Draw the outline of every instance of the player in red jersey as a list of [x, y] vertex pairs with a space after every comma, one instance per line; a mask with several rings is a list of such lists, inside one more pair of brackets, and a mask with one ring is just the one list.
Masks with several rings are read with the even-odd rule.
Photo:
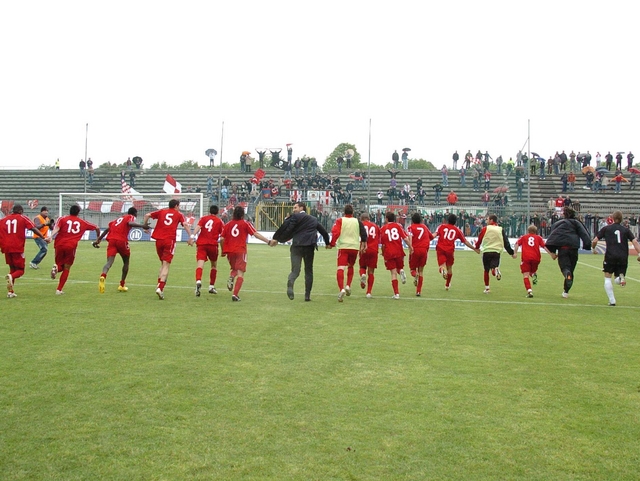
[[269, 240], [259, 233], [251, 223], [244, 220], [244, 208], [241, 206], [236, 206], [233, 211], [232, 220], [225, 224], [220, 240], [222, 248], [222, 255], [227, 257], [230, 267], [230, 276], [227, 282], [227, 286], [228, 290], [233, 292], [232, 297], [232, 301], [240, 301], [239, 293], [242, 286], [247, 264], [247, 239], [249, 235], [253, 236], [268, 244]]
[[378, 257], [378, 248], [380, 241], [380, 229], [376, 224], [370, 221], [369, 214], [365, 212], [361, 214], [360, 219], [367, 233], [367, 242], [366, 249], [360, 252], [359, 261], [360, 287], [364, 289], [366, 286], [366, 298], [372, 298], [371, 294], [375, 279], [374, 272], [377, 267]]
[[9, 272], [5, 277], [7, 284], [7, 298], [13, 298], [18, 296], [14, 291], [14, 282], [24, 274], [25, 266], [25, 234], [26, 230], [31, 230], [35, 236], [42, 238], [46, 242], [50, 242], [40, 232], [29, 218], [23, 215], [23, 209], [21, 205], [15, 204], [11, 214], [0, 220], [0, 231], [2, 240], [0, 246], [5, 256], [6, 263], [9, 267]]
[[97, 240], [91, 244], [98, 249], [102, 239], [108, 234], [107, 261], [103, 268], [99, 281], [99, 292], [104, 294], [107, 274], [112, 266], [117, 254], [121, 256], [123, 263], [121, 278], [118, 288], [118, 292], [125, 292], [129, 290], [125, 285], [126, 278], [128, 273], [130, 260], [130, 249], [128, 241], [129, 232], [133, 228], [145, 228], [142, 224], [136, 223], [137, 209], [134, 207], [130, 207], [126, 215], [120, 217], [109, 223], [108, 227], [104, 230]]
[[211, 294], [217, 294], [215, 283], [217, 275], [218, 244], [224, 225], [223, 221], [217, 216], [219, 209], [217, 205], [213, 205], [209, 207], [210, 213], [199, 220], [190, 239], [189, 244], [191, 245], [195, 242], [197, 246], [196, 261], [197, 259], [196, 278], [196, 286], [195, 293], [196, 297], [200, 297], [200, 292], [202, 284], [202, 277], [204, 264], [209, 259], [211, 267], [209, 274], [209, 285], [208, 292]]
[[439, 267], [439, 271], [445, 280], [445, 289], [449, 290], [453, 274], [452, 267], [455, 261], [454, 257], [455, 247], [455, 241], [459, 240], [477, 253], [481, 252], [475, 246], [468, 241], [462, 232], [455, 224], [457, 220], [457, 216], [452, 213], [447, 216], [447, 222], [442, 224], [438, 227], [434, 236], [438, 238], [436, 248], [437, 260]]
[[532, 299], [533, 295], [530, 278], [533, 280], [533, 284], [537, 284], [537, 271], [541, 258], [540, 248], [542, 248], [555, 260], [557, 256], [547, 248], [542, 237], [537, 234], [537, 227], [531, 224], [528, 228], [528, 233], [519, 238], [516, 242], [513, 257], [516, 258], [519, 248], [522, 247], [520, 268], [523, 275], [524, 284], [527, 291], [527, 297]]
[[392, 212], [386, 212], [386, 222], [380, 230], [380, 236], [385, 267], [391, 272], [391, 282], [394, 294], [392, 299], [399, 299], [398, 281], [397, 277], [399, 273], [403, 284], [406, 283], [406, 275], [403, 270], [405, 253], [404, 251], [403, 240], [405, 240], [408, 246], [411, 255], [413, 251], [411, 238], [398, 222], [396, 222], [396, 215]]
[[77, 204], [70, 207], [70, 215], [61, 217], [57, 220], [51, 236], [54, 240], [55, 259], [55, 263], [51, 271], [51, 278], [55, 279], [58, 272], [62, 270], [56, 292], [56, 295], [64, 295], [63, 288], [68, 278], [71, 267], [75, 260], [76, 248], [85, 231], [92, 230], [96, 231], [96, 237], [100, 237], [100, 231], [99, 227], [78, 217], [81, 210]]
[[416, 296], [420, 297], [423, 284], [423, 271], [426, 264], [430, 243], [434, 236], [426, 225], [422, 222], [422, 218], [420, 214], [416, 212], [411, 217], [412, 224], [407, 227], [407, 231], [411, 236], [411, 242], [413, 250], [409, 257], [409, 266], [411, 270], [411, 274], [414, 278], [414, 284], [416, 287]]
[[156, 242], [156, 251], [161, 263], [156, 291], [159, 299], [164, 301], [164, 291], [175, 250], [178, 225], [182, 225], [189, 236], [191, 235], [190, 227], [185, 218], [179, 209], [180, 201], [176, 199], [169, 200], [168, 208], [159, 210], [145, 214], [144, 219], [144, 227], [149, 228], [149, 219], [155, 219], [156, 223], [151, 236]]
[[[344, 216], [337, 219], [331, 231], [331, 241], [328, 248], [338, 247], [337, 266], [336, 277], [339, 290], [338, 301], [343, 302], [344, 297], [351, 295], [351, 285], [354, 275], [355, 270], [354, 268], [358, 253], [366, 249], [367, 233], [362, 222], [353, 216], [354, 210], [352, 205], [348, 204], [344, 208]], [[346, 285], [345, 282], [345, 270], [346, 272]]]

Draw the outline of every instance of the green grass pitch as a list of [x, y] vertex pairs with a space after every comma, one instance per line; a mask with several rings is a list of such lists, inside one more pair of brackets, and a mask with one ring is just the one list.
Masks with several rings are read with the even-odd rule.
[[[618, 306], [608, 308], [599, 255], [581, 255], [570, 299], [561, 299], [562, 278], [556, 264], [545, 253], [532, 299], [527, 299], [517, 261], [503, 253], [501, 282], [491, 279], [492, 294], [483, 294], [481, 257], [471, 252], [457, 252], [452, 289], [446, 292], [431, 251], [422, 296], [417, 299], [411, 280], [401, 287], [401, 300], [392, 300], [389, 272], [378, 268], [373, 299], [366, 299], [356, 278], [352, 296], [338, 304], [334, 250], [317, 251], [312, 302], [303, 302], [303, 277], [296, 282], [294, 302], [284, 294], [289, 267], [288, 246], [250, 245], [248, 270], [239, 303], [233, 303], [226, 287], [228, 261], [219, 259], [218, 294], [194, 297], [195, 249], [178, 244], [163, 302], [154, 293], [159, 264], [152, 243], [133, 243], [128, 293], [116, 292], [122, 262], [118, 258], [108, 276], [106, 293], [98, 294], [98, 277], [105, 260], [105, 248], [98, 250], [83, 242], [63, 296], [55, 296], [55, 282], [48, 278], [54, 252], [50, 252], [39, 271], [29, 270], [16, 284], [17, 299], [0, 298], [0, 478], [4, 480], [451, 480], [604, 480], [637, 480], [640, 463], [640, 264], [630, 259], [627, 288], [615, 287]], [[35, 254], [35, 244], [28, 240], [27, 261]]]

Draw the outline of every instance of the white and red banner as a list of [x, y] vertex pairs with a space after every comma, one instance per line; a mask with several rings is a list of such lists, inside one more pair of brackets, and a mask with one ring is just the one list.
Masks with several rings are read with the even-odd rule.
[[311, 190], [307, 192], [307, 200], [309, 201], [322, 203], [329, 206], [331, 200], [330, 191], [321, 191]]

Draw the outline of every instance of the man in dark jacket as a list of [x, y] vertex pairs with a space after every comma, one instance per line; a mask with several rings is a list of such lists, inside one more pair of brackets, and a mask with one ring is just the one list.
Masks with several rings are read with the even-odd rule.
[[317, 246], [318, 232], [324, 238], [325, 245], [329, 245], [330, 241], [327, 231], [317, 219], [306, 212], [306, 204], [298, 201], [293, 207], [293, 214], [287, 218], [274, 234], [270, 245], [274, 246], [279, 242], [283, 243], [292, 240], [292, 244], [290, 249], [291, 269], [287, 283], [287, 294], [290, 300], [294, 300], [294, 283], [300, 274], [302, 261], [304, 258], [305, 270], [305, 301], [310, 301], [310, 295], [313, 283], [313, 261]]
[[591, 239], [585, 227], [579, 220], [575, 219], [575, 212], [571, 207], [565, 206], [563, 209], [564, 218], [558, 221], [551, 226], [551, 231], [546, 241], [547, 248], [556, 255], [557, 252], [558, 265], [564, 277], [564, 289], [562, 295], [563, 298], [568, 298], [568, 293], [572, 286], [574, 278], [574, 272], [578, 259], [578, 250], [582, 241], [582, 247], [586, 250], [591, 250]]

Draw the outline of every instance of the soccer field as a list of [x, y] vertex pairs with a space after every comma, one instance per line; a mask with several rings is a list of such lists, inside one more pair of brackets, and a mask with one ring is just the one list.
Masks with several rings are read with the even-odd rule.
[[[17, 299], [0, 298], [0, 479], [14, 480], [165, 479], [275, 480], [570, 479], [637, 480], [640, 457], [640, 328], [640, 265], [631, 257], [626, 288], [614, 287], [618, 306], [610, 308], [603, 289], [602, 256], [582, 254], [569, 299], [562, 299], [562, 277], [556, 264], [544, 254], [533, 299], [527, 299], [517, 261], [503, 253], [501, 282], [491, 279], [491, 294], [483, 294], [481, 256], [471, 252], [457, 252], [451, 291], [445, 291], [431, 251], [422, 296], [417, 299], [411, 280], [400, 287], [401, 300], [392, 300], [389, 272], [378, 268], [372, 299], [366, 299], [356, 279], [352, 295], [338, 304], [334, 250], [317, 251], [312, 302], [303, 302], [304, 279], [297, 279], [294, 302], [284, 294], [289, 266], [288, 246], [249, 245], [249, 265], [239, 303], [231, 302], [226, 258], [219, 259], [218, 294], [194, 297], [195, 249], [179, 244], [162, 302], [154, 293], [159, 265], [152, 243], [133, 243], [127, 294], [116, 292], [122, 263], [117, 259], [107, 278], [107, 292], [98, 294], [98, 279], [106, 253], [82, 242], [63, 296], [55, 296], [56, 283], [49, 278], [52, 248], [39, 271], [29, 270], [16, 284]], [[28, 240], [27, 261], [35, 254], [35, 244]]]

